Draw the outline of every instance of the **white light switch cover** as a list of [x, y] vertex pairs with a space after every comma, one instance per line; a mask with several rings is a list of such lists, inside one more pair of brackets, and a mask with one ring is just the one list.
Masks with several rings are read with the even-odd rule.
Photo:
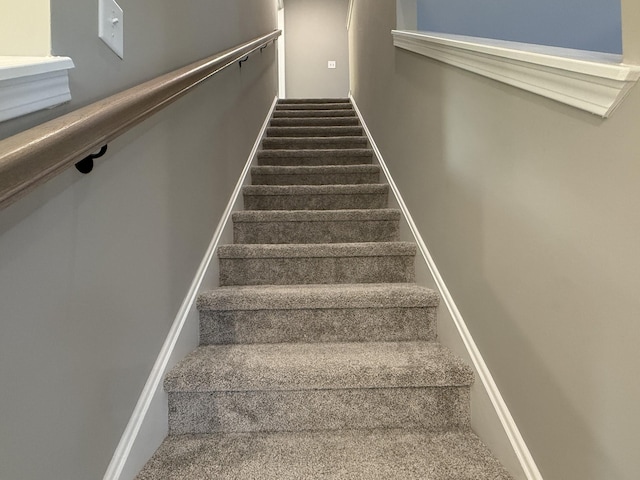
[[99, 0], [99, 38], [103, 40], [120, 58], [123, 58], [124, 40], [124, 28], [123, 9], [113, 0]]

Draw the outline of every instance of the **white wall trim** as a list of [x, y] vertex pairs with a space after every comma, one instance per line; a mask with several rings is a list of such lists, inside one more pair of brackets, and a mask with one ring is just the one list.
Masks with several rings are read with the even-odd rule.
[[277, 20], [278, 28], [282, 31], [281, 35], [277, 40], [278, 77], [278, 94], [279, 98], [286, 98], [286, 74], [285, 65], [286, 59], [285, 40], [286, 36], [285, 13], [284, 6], [277, 11]]
[[348, 8], [346, 24], [346, 29], [349, 30], [351, 26], [351, 24], [353, 12], [355, 0], [349, 0], [349, 4]]
[[392, 30], [393, 41], [396, 46], [540, 95], [544, 96], [603, 117], [609, 117], [640, 78], [640, 66], [620, 63], [622, 56], [560, 48], [446, 34], [400, 30]]
[[541, 475], [519, 430], [484, 360], [467, 327], [465, 322], [432, 257], [406, 205], [398, 188], [393, 179], [381, 153], [376, 144], [352, 95], [349, 95], [368, 139], [405, 219], [418, 246], [419, 251], [427, 265], [436, 284], [442, 299], [455, 323], [456, 327], [470, 357], [474, 367], [500, 421], [524, 472], [528, 480], [543, 480]]
[[68, 70], [74, 67], [73, 61], [67, 57], [22, 57], [0, 56], [0, 122], [19, 117], [40, 110], [56, 106], [71, 100], [68, 77]]
[[[244, 184], [264, 136], [277, 101], [277, 96], [271, 106], [247, 161], [220, 220], [185, 298], [172, 325], [131, 416], [104, 476], [104, 480], [119, 480], [126, 465], [143, 423], [153, 421], [146, 417], [154, 400], [159, 401], [156, 395], [171, 364], [173, 353], [189, 316], [196, 312], [196, 301], [204, 280], [210, 267], [225, 227], [229, 221], [234, 210]], [[163, 437], [158, 439], [156, 447], [160, 444], [166, 435], [166, 430]], [[166, 397], [162, 397], [160, 401], [166, 401]], [[164, 417], [163, 422], [168, 421]]]

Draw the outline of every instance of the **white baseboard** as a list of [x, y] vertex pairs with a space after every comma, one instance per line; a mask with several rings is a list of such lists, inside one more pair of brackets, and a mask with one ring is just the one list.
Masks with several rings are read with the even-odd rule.
[[[168, 431], [167, 418], [166, 395], [160, 387], [167, 371], [184, 355], [183, 350], [189, 351], [197, 346], [197, 333], [193, 344], [193, 332], [187, 332], [185, 328], [189, 319], [197, 318], [196, 300], [204, 281], [208, 274], [216, 251], [232, 213], [236, 208], [240, 194], [267, 128], [277, 100], [277, 96], [273, 102], [243, 170], [194, 278], [149, 376], [104, 476], [103, 480], [129, 480], [140, 470], [148, 458], [164, 439]], [[142, 451], [150, 453], [142, 458], [131, 459], [131, 454], [144, 425], [150, 426], [151, 435], [147, 435]], [[186, 344], [177, 349], [180, 341]]]
[[402, 197], [376, 144], [351, 93], [350, 98], [382, 170], [414, 238], [420, 252], [429, 269], [443, 301], [451, 316], [483, 387], [487, 394], [513, 449], [522, 469], [528, 480], [543, 480], [532, 456], [482, 356], [469, 331], [463, 318], [454, 301], [452, 296], [445, 283]]

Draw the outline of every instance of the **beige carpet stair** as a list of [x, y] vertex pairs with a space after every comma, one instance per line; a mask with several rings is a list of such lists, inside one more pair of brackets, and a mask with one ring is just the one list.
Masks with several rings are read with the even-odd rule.
[[251, 173], [252, 184], [243, 188], [244, 210], [232, 214], [234, 243], [218, 247], [220, 287], [199, 295], [200, 345], [167, 374], [164, 385], [169, 397], [169, 435], [136, 479], [141, 480], [262, 479], [507, 480], [511, 477], [470, 429], [472, 370], [436, 340], [438, 293], [414, 284], [416, 244], [400, 241], [400, 210], [387, 208], [389, 186], [381, 182], [379, 166], [373, 164], [373, 155], [349, 99], [296, 99], [279, 101]]

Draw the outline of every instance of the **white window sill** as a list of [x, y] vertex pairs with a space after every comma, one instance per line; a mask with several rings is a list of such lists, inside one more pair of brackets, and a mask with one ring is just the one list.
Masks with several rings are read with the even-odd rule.
[[0, 56], [0, 122], [14, 118], [43, 109], [51, 108], [71, 100], [68, 78], [68, 70], [74, 67], [73, 61], [67, 57], [34, 57]]
[[640, 77], [640, 66], [621, 64], [621, 56], [553, 47], [437, 33], [400, 30], [393, 30], [392, 35], [396, 46], [490, 78], [552, 99], [606, 118], [611, 115]]

